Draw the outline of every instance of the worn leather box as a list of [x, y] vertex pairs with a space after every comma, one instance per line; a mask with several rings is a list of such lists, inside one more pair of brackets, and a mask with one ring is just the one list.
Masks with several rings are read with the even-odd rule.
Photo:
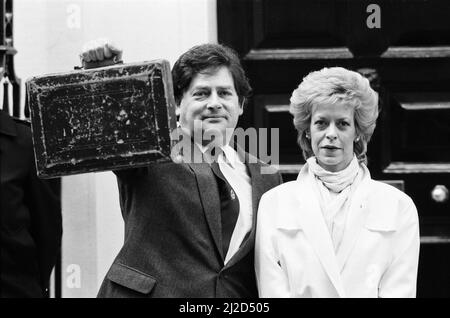
[[38, 176], [42, 178], [48, 178], [83, 173], [142, 166], [154, 162], [169, 161], [172, 142], [169, 133], [176, 128], [175, 104], [169, 63], [165, 59], [146, 62], [116, 65], [86, 70], [80, 70], [64, 73], [33, 77], [26, 82], [28, 104], [30, 108], [33, 138]]

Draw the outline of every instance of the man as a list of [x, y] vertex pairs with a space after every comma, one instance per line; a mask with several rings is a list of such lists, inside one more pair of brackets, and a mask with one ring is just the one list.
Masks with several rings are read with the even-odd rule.
[[55, 181], [42, 180], [37, 177], [36, 173], [30, 126], [28, 122], [9, 116], [6, 111], [0, 110], [0, 175], [1, 229], [0, 233], [1, 265], [0, 273], [1, 279], [0, 296], [9, 298], [16, 297], [23, 298], [28, 297], [39, 298], [48, 296], [49, 278], [60, 248], [62, 232], [62, 222], [60, 201], [53, 186]]
[[[243, 112], [245, 100], [251, 90], [237, 55], [230, 48], [215, 44], [206, 44], [191, 48], [177, 60], [172, 71], [177, 112], [184, 142], [192, 146], [192, 151], [186, 151], [186, 147], [176, 154], [181, 163], [151, 164], [146, 167], [116, 171], [119, 186], [121, 207], [125, 223], [125, 240], [124, 245], [107, 274], [99, 292], [99, 297], [257, 297], [254, 267], [254, 246], [256, 213], [261, 195], [282, 182], [279, 174], [261, 174], [262, 163], [240, 149], [235, 150], [229, 145], [230, 137], [226, 130], [234, 130], [239, 117]], [[88, 44], [81, 56], [85, 62], [94, 62], [122, 53], [107, 43]], [[197, 163], [192, 159], [199, 157], [210, 163]], [[218, 150], [211, 155], [211, 149]], [[215, 136], [213, 143], [210, 136]]]

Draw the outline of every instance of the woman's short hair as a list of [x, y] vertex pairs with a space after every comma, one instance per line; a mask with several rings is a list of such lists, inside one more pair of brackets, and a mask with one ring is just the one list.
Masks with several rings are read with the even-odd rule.
[[370, 85], [369, 80], [356, 72], [340, 67], [335, 67], [331, 68], [324, 68], [320, 70], [309, 73], [300, 84], [297, 89], [294, 90], [290, 99], [290, 112], [294, 117], [293, 121], [298, 134], [297, 141], [302, 150], [305, 160], [314, 155], [311, 144], [311, 141], [307, 138], [310, 128], [312, 108], [316, 105], [343, 104], [352, 106], [354, 110], [354, 120], [356, 131], [357, 140], [354, 144], [354, 151], [359, 161], [367, 164], [367, 145], [370, 140], [375, 128], [378, 115], [378, 93], [373, 90]]
[[178, 105], [180, 103], [184, 93], [189, 87], [193, 79], [197, 74], [202, 73], [208, 74], [213, 72], [217, 69], [224, 66], [228, 68], [233, 78], [236, 91], [239, 98], [240, 104], [244, 103], [251, 93], [251, 88], [237, 54], [233, 49], [227, 46], [219, 44], [201, 44], [193, 47], [181, 55], [174, 65], [172, 70], [172, 74], [175, 100]]

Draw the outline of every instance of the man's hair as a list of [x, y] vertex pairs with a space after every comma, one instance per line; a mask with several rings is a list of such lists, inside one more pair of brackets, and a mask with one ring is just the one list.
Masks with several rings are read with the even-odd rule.
[[354, 151], [359, 161], [367, 164], [367, 147], [375, 128], [378, 115], [378, 95], [371, 87], [368, 79], [356, 72], [340, 67], [335, 67], [331, 68], [324, 68], [318, 71], [312, 72], [305, 77], [296, 90], [294, 90], [290, 99], [290, 112], [294, 117], [293, 121], [295, 127], [298, 132], [298, 143], [302, 149], [304, 158], [307, 159], [314, 155], [311, 145], [311, 141], [306, 137], [309, 133], [313, 107], [319, 105], [333, 105], [344, 104], [350, 106], [354, 109], [354, 121], [356, 130], [356, 134], [359, 138], [354, 144]]
[[219, 44], [204, 44], [193, 47], [179, 57], [173, 67], [172, 72], [175, 100], [178, 105], [180, 103], [184, 93], [189, 87], [194, 77], [200, 73], [209, 74], [221, 67], [227, 67], [232, 75], [236, 91], [241, 105], [251, 93], [251, 88], [237, 54], [232, 48]]

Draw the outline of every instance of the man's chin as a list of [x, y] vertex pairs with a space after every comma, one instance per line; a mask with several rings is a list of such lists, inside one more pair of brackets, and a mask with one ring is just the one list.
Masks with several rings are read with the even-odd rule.
[[208, 123], [203, 121], [201, 127], [194, 127], [193, 132], [193, 138], [196, 142], [201, 144], [206, 145], [210, 144], [211, 142], [215, 145], [219, 145], [221, 146], [227, 143], [234, 131], [234, 128], [229, 128], [221, 123]]
[[226, 125], [225, 125], [222, 123], [207, 123], [203, 122], [202, 129], [205, 134], [219, 134], [223, 135], [225, 133]]

